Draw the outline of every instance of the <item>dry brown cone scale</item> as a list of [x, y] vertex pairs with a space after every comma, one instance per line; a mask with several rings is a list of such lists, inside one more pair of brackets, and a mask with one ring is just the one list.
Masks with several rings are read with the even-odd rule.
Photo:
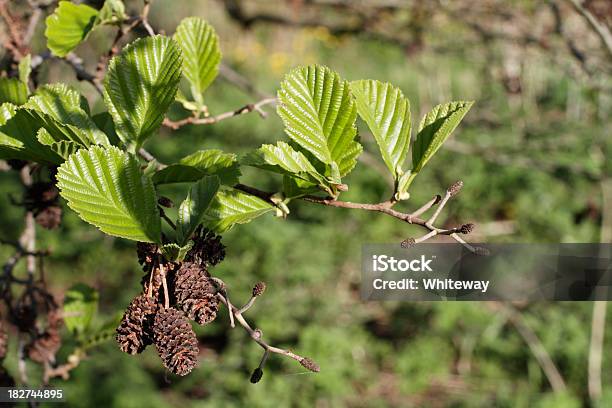
[[185, 262], [175, 273], [173, 288], [174, 296], [177, 306], [191, 319], [202, 325], [212, 322], [216, 317], [219, 307], [219, 301], [216, 295], [217, 289], [212, 280], [205, 269], [198, 264], [190, 262]]
[[177, 375], [183, 376], [191, 372], [196, 365], [199, 351], [197, 339], [191, 325], [183, 313], [173, 307], [160, 309], [156, 315], [153, 327], [154, 341], [159, 355], [167, 369]]
[[156, 302], [145, 293], [134, 298], [126, 310], [118, 328], [116, 338], [120, 348], [123, 352], [134, 355], [143, 351], [148, 345], [152, 344], [153, 340], [151, 327], [157, 307]]

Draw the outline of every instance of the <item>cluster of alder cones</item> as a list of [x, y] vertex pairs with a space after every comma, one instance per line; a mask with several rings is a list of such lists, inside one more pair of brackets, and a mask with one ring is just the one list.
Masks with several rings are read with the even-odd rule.
[[196, 366], [198, 351], [198, 342], [189, 319], [201, 325], [208, 324], [216, 318], [219, 307], [217, 292], [221, 289], [210, 275], [207, 269], [223, 261], [225, 254], [225, 247], [221, 244], [220, 237], [207, 230], [200, 229], [194, 236], [194, 245], [182, 263], [167, 262], [161, 255], [155, 244], [138, 243], [138, 258], [146, 274], [142, 281], [143, 291], [130, 302], [117, 329], [116, 339], [121, 350], [132, 355], [140, 353], [149, 345], [154, 344], [165, 367], [174, 374], [185, 376]]

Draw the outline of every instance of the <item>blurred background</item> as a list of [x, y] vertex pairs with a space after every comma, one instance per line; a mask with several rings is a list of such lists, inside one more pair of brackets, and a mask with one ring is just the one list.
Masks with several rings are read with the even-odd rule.
[[[442, 213], [447, 226], [473, 221], [477, 225], [470, 242], [611, 242], [612, 226], [611, 142], [612, 129], [612, 3], [606, 0], [544, 1], [248, 0], [153, 0], [150, 19], [153, 27], [170, 35], [182, 18], [194, 15], [208, 20], [219, 33], [223, 55], [223, 73], [205, 94], [211, 114], [225, 112], [274, 94], [285, 73], [297, 65], [324, 63], [348, 79], [374, 78], [394, 83], [410, 98], [414, 124], [434, 105], [451, 100], [473, 100], [477, 102], [455, 134], [412, 185], [410, 199], [400, 207], [413, 210], [460, 178], [466, 186]], [[93, 348], [68, 381], [54, 380], [54, 385], [64, 388], [71, 407], [229, 407], [233, 406], [276, 407], [532, 406], [545, 407], [612, 406], [612, 318], [596, 330], [605, 332], [600, 396], [589, 393], [588, 363], [591, 340], [593, 303], [544, 302], [503, 307], [490, 303], [432, 303], [362, 302], [359, 297], [361, 244], [399, 242], [421, 232], [394, 219], [366, 212], [321, 207], [295, 202], [287, 221], [266, 216], [226, 233], [227, 259], [212, 271], [229, 284], [235, 303], [247, 300], [253, 284], [262, 279], [269, 288], [247, 315], [271, 343], [313, 358], [322, 366], [320, 374], [309, 373], [292, 360], [272, 355], [260, 384], [251, 385], [248, 378], [261, 357], [260, 350], [241, 329], [230, 330], [225, 312], [210, 326], [196, 328], [201, 347], [199, 367], [184, 379], [166, 373], [153, 347], [137, 358], [121, 353], [112, 338]], [[101, 327], [122, 312], [139, 289], [141, 274], [132, 242], [106, 237], [67, 210], [60, 232], [39, 231], [39, 247], [53, 250], [45, 269], [53, 291], [59, 294], [78, 281], [100, 290], [99, 312], [94, 324]], [[249, 114], [209, 126], [188, 126], [174, 132], [164, 128], [145, 147], [166, 164], [198, 149], [213, 148], [239, 153], [285, 138], [280, 118], [267, 106], [268, 118]], [[365, 151], [356, 170], [346, 179], [350, 189], [342, 199], [376, 203], [389, 197], [392, 188], [372, 137], [364, 127], [360, 132]], [[4, 238], [16, 240], [21, 228], [21, 208], [10, 205], [10, 197], [22, 194], [16, 173], [0, 172], [0, 227]], [[94, 114], [104, 108], [90, 84], [79, 82], [61, 60], [44, 64], [40, 81], [66, 81], [78, 87], [89, 100]], [[90, 70], [113, 40], [114, 30], [104, 27], [76, 50]], [[282, 179], [244, 168], [242, 182], [268, 191], [279, 189]], [[538, 358], [544, 348], [562, 381], [551, 386], [550, 368]], [[45, 51], [42, 22], [35, 36], [35, 52]], [[160, 191], [174, 199], [185, 195], [186, 185]], [[126, 0], [127, 9], [137, 13], [143, 2]], [[187, 115], [177, 104], [169, 114], [174, 119]], [[68, 341], [59, 356], [65, 359], [71, 350]], [[0, 247], [2, 260], [10, 256], [10, 248]]]

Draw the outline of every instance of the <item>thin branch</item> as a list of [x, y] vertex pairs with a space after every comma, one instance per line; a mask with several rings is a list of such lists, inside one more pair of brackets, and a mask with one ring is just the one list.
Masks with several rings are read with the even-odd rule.
[[[267, 352], [279, 354], [293, 359], [299, 362], [305, 367], [310, 369], [316, 372], [320, 371], [318, 366], [309, 359], [296, 354], [288, 350], [272, 346], [263, 340], [263, 336], [261, 330], [253, 329], [245, 319], [240, 310], [229, 303], [225, 297], [219, 292], [217, 296], [231, 311], [236, 320], [247, 332], [253, 341], [254, 341]], [[308, 363], [309, 367], [306, 366]]]
[[168, 118], [164, 118], [163, 125], [172, 129], [176, 130], [188, 124], [199, 125], [205, 125], [214, 124], [226, 119], [256, 111], [263, 118], [267, 117], [267, 113], [261, 109], [263, 107], [267, 105], [274, 104], [277, 102], [276, 98], [265, 98], [254, 104], [248, 104], [240, 108], [213, 116], [201, 118], [194, 116], [183, 119], [177, 121], [173, 121]]
[[578, 13], [582, 15], [597, 34], [599, 36], [609, 55], [612, 57], [612, 33], [608, 27], [598, 21], [596, 17], [588, 10], [582, 5], [580, 1], [576, 0], [567, 0], [574, 8]]

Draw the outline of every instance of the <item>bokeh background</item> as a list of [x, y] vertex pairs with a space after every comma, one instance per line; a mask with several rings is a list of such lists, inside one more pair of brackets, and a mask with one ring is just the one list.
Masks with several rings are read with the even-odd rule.
[[[410, 98], [414, 124], [433, 105], [451, 100], [473, 100], [477, 102], [451, 140], [413, 183], [411, 200], [400, 205], [405, 209], [415, 208], [460, 178], [466, 185], [443, 213], [445, 225], [474, 221], [478, 226], [469, 239], [476, 242], [611, 242], [612, 53], [571, 1], [482, 1], [207, 0], [153, 0], [150, 23], [170, 35], [183, 17], [195, 15], [207, 19], [219, 32], [224, 64], [248, 80], [241, 88], [221, 75], [207, 92], [206, 101], [213, 115], [274, 95], [281, 79], [294, 65], [326, 64], [347, 79], [375, 78], [394, 83]], [[267, 216], [228, 232], [222, 239], [227, 246], [227, 259], [212, 271], [230, 285], [233, 300], [246, 300], [254, 283], [263, 279], [269, 288], [247, 315], [270, 342], [311, 357], [322, 365], [320, 374], [308, 373], [294, 361], [274, 355], [269, 359], [262, 382], [253, 386], [248, 380], [262, 353], [241, 329], [230, 330], [225, 312], [211, 325], [197, 329], [201, 350], [199, 367], [185, 379], [166, 374], [153, 347], [137, 358], [121, 353], [112, 339], [95, 346], [67, 381], [55, 380], [54, 384], [65, 389], [70, 407], [229, 407], [233, 406], [274, 407], [532, 406], [547, 407], [612, 406], [612, 309], [606, 322], [602, 372], [603, 394], [597, 404], [588, 396], [588, 369], [593, 303], [538, 302], [505, 309], [486, 303], [433, 303], [361, 302], [359, 295], [361, 244], [375, 242], [397, 242], [421, 232], [393, 219], [370, 213], [294, 203], [287, 221]], [[141, 274], [132, 242], [106, 237], [67, 211], [60, 232], [39, 231], [39, 247], [53, 250], [45, 269], [53, 291], [59, 294], [78, 281], [100, 290], [100, 308], [94, 324], [101, 328], [119, 315], [139, 289]], [[145, 147], [167, 164], [197, 149], [214, 148], [239, 153], [285, 138], [279, 118], [269, 106], [266, 120], [253, 113], [209, 126], [187, 126], [178, 131], [163, 129]], [[366, 149], [356, 170], [346, 180], [350, 187], [343, 199], [376, 203], [388, 197], [392, 188], [372, 137], [362, 128], [360, 137]], [[16, 174], [0, 172], [0, 222], [2, 237], [16, 239], [21, 227], [21, 208], [10, 205], [10, 198], [21, 194]], [[70, 82], [86, 94], [95, 113], [104, 108], [89, 84], [79, 82], [60, 60], [45, 64], [39, 79]], [[519, 327], [527, 327], [535, 334], [563, 377], [565, 386], [554, 390]], [[99, 30], [76, 51], [93, 70], [97, 60], [114, 39], [111, 28]], [[608, 30], [612, 19], [612, 5], [605, 0], [575, 1]], [[244, 168], [242, 182], [267, 190], [279, 189], [282, 179]], [[35, 50], [44, 51], [43, 23], [35, 39]], [[161, 191], [177, 199], [186, 193], [184, 186]], [[177, 104], [169, 114], [175, 119], [187, 115]], [[127, 0], [128, 10], [139, 10], [142, 2]], [[68, 336], [60, 360], [72, 351]], [[0, 248], [2, 260], [9, 256], [11, 248]]]

